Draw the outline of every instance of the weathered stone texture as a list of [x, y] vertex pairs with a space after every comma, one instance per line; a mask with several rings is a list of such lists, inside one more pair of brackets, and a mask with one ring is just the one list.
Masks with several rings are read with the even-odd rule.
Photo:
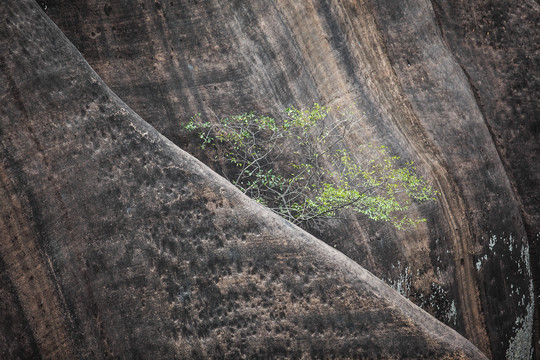
[[[0, 353], [3, 358], [39, 357], [48, 358], [130, 358], [153, 359], [188, 358], [395, 358], [486, 359], [469, 341], [404, 298], [351, 259], [261, 207], [150, 126], [109, 89], [78, 52], [32, 0], [5, 3], [0, 9], [0, 270]], [[111, 16], [118, 9], [102, 3], [103, 16]], [[159, 14], [165, 7], [155, 2], [150, 9]], [[98, 38], [98, 28], [90, 35]]]
[[[357, 132], [345, 135], [345, 142], [352, 154], [359, 143], [385, 144], [406, 160], [414, 160], [420, 171], [432, 180], [441, 194], [438, 204], [413, 210], [427, 217], [429, 223], [413, 232], [399, 233], [389, 227], [370, 224], [363, 219], [333, 224], [316, 235], [397, 288], [401, 293], [467, 337], [485, 353], [499, 359], [531, 351], [532, 317], [535, 297], [531, 277], [538, 279], [539, 188], [538, 135], [538, 5], [532, 1], [519, 2], [499, 1], [448, 2], [430, 1], [223, 1], [122, 1], [80, 0], [61, 2], [48, 0], [39, 2], [102, 78], [134, 110], [174, 143], [196, 153], [196, 148], [178, 125], [199, 111], [209, 118], [253, 110], [276, 115], [285, 105], [308, 106], [315, 101], [333, 106], [347, 106], [358, 115]], [[196, 155], [206, 161], [205, 154]]]

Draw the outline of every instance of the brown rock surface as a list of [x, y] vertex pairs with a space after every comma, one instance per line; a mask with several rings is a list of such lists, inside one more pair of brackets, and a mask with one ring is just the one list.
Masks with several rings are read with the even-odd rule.
[[[288, 223], [239, 193], [234, 187], [161, 135], [113, 93], [33, 1], [23, 0], [4, 4], [0, 9], [0, 311], [0, 353], [3, 358], [166, 358], [331, 358], [485, 358], [470, 342], [420, 309], [343, 254]], [[113, 11], [105, 5], [105, 14]]]
[[[316, 101], [330, 105], [350, 106], [358, 115], [358, 132], [345, 137], [351, 153], [359, 143], [388, 144], [394, 153], [417, 163], [420, 171], [433, 180], [441, 194], [438, 204], [417, 209], [429, 222], [415, 232], [397, 233], [389, 227], [368, 223], [363, 219], [336, 224], [318, 233], [319, 237], [394, 286], [401, 293], [462, 334], [493, 358], [527, 358], [532, 348], [534, 297], [533, 274], [538, 279], [539, 190], [538, 79], [538, 5], [534, 2], [485, 1], [459, 2], [419, 1], [210, 1], [125, 1], [77, 0], [66, 2], [38, 1], [115, 93], [167, 138], [190, 151], [197, 151], [178, 125], [199, 111], [208, 117], [229, 115], [251, 110], [274, 114], [287, 105], [307, 106]], [[535, 337], [538, 344], [538, 316]]]
[[537, 303], [535, 312], [534, 339], [536, 357], [540, 356], [540, 316], [538, 308], [540, 283], [540, 147], [540, 82], [538, 72], [540, 68], [540, 53], [538, 49], [540, 42], [540, 7], [537, 2], [531, 1], [519, 2], [491, 1], [474, 3], [470, 6], [464, 6], [460, 4], [442, 3], [434, 5], [445, 39], [466, 73], [499, 155], [504, 165], [510, 182], [520, 202], [522, 220], [525, 227], [530, 246], [531, 266]]

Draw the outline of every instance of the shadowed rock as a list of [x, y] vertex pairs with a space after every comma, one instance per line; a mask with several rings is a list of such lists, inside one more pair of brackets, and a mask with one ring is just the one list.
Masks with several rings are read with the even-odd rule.
[[[454, 3], [435, 2], [434, 6], [446, 41], [463, 68], [488, 126], [494, 143], [507, 172], [509, 180], [520, 202], [521, 217], [525, 227], [530, 247], [530, 267], [534, 283], [536, 303], [538, 304], [540, 284], [540, 247], [540, 163], [538, 159], [540, 148], [540, 78], [538, 74], [540, 67], [540, 53], [538, 47], [540, 36], [538, 29], [540, 22], [540, 7], [537, 2], [529, 1], [521, 2], [499, 1], [484, 2], [480, 1], [470, 5]], [[540, 308], [537, 304], [523, 319], [530, 323], [534, 314], [534, 343], [536, 357], [540, 356]], [[525, 350], [523, 357], [528, 356]]]
[[256, 204], [187, 153], [177, 147], [139, 117], [105, 85], [66, 38], [31, 0], [6, 3], [0, 10], [0, 140], [0, 320], [0, 353], [2, 357], [85, 358], [119, 357], [136, 358], [223, 358], [256, 357], [317, 358], [340, 357], [373, 358], [485, 358], [470, 342], [424, 312], [347, 257]]
[[201, 111], [206, 119], [254, 110], [274, 115], [286, 105], [309, 106], [315, 101], [332, 106], [343, 105], [358, 115], [357, 132], [345, 135], [345, 142], [352, 155], [360, 143], [388, 145], [392, 152], [416, 163], [420, 171], [432, 180], [441, 194], [437, 205], [413, 209], [429, 221], [414, 232], [398, 233], [394, 229], [359, 218], [333, 223], [316, 235], [391, 284], [404, 295], [467, 337], [485, 353], [499, 359], [530, 357], [533, 341], [534, 287], [530, 280], [538, 271], [538, 250], [534, 247], [539, 231], [538, 109], [538, 30], [539, 9], [535, 2], [473, 1], [468, 3], [428, 1], [217, 1], [124, 1], [76, 0], [67, 2], [41, 1], [47, 12], [116, 94], [167, 138], [208, 161], [182, 132], [178, 123]]

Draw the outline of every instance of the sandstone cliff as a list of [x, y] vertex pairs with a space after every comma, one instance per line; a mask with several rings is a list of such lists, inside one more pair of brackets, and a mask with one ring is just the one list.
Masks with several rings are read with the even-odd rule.
[[252, 110], [273, 114], [286, 105], [306, 106], [315, 101], [330, 105], [354, 106], [361, 132], [347, 138], [349, 150], [367, 141], [392, 146], [393, 152], [415, 162], [436, 184], [442, 195], [437, 206], [417, 210], [429, 219], [427, 226], [413, 233], [397, 233], [392, 229], [359, 221], [339, 224], [316, 235], [393, 285], [413, 301], [472, 340], [482, 351], [497, 358], [526, 356], [531, 350], [534, 306], [531, 278], [538, 275], [538, 206], [539, 200], [538, 69], [538, 40], [539, 8], [534, 2], [474, 1], [466, 4], [419, 1], [260, 1], [250, 2], [130, 1], [119, 4], [101, 1], [82, 0], [60, 4], [48, 2], [47, 14], [58, 24], [112, 89], [149, 123], [174, 142], [193, 151], [177, 124], [197, 112], [221, 116]]
[[[537, 41], [538, 10], [534, 3], [511, 6], [505, 3], [471, 4], [475, 11], [434, 2], [284, 1], [79, 1], [37, 1], [114, 93], [108, 88], [34, 3], [10, 4], [2, 10], [2, 199], [2, 300], [5, 329], [2, 349], [13, 354], [76, 357], [130, 354], [134, 357], [273, 355], [291, 357], [435, 357], [481, 356], [468, 342], [392, 292], [355, 262], [387, 281], [407, 297], [456, 330], [493, 358], [525, 358], [531, 354], [534, 305], [530, 249], [538, 235], [538, 150], [537, 59], [533, 46]], [[344, 256], [256, 206], [173, 144], [195, 150], [178, 125], [195, 113], [226, 115], [252, 110], [273, 114], [286, 105], [306, 106], [316, 101], [330, 105], [354, 106], [360, 130], [344, 139], [350, 150], [365, 142], [390, 145], [393, 152], [417, 163], [420, 170], [435, 183], [441, 194], [438, 204], [414, 210], [428, 218], [427, 226], [404, 234], [361, 218], [331, 226], [316, 235], [349, 257]]]

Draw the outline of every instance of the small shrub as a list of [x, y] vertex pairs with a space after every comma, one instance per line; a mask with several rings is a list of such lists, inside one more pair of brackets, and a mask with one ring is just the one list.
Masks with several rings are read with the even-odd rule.
[[199, 114], [183, 125], [185, 129], [198, 135], [200, 148], [214, 147], [222, 160], [234, 166], [235, 170], [229, 180], [244, 193], [294, 223], [303, 227], [318, 225], [323, 221], [338, 216], [342, 210], [351, 210], [363, 214], [373, 220], [389, 222], [399, 229], [415, 226], [426, 219], [409, 216], [408, 210], [412, 202], [422, 202], [434, 200], [437, 192], [418, 174], [412, 162], [399, 166], [400, 157], [390, 155], [386, 147], [361, 146], [354, 160], [344, 146], [341, 134], [351, 129], [352, 119], [344, 114], [330, 128], [326, 120], [330, 113], [329, 108], [315, 104], [310, 109], [302, 110], [293, 107], [285, 109], [284, 116], [278, 120], [267, 116], [260, 116], [250, 113], [219, 119], [215, 122], [203, 121]]

